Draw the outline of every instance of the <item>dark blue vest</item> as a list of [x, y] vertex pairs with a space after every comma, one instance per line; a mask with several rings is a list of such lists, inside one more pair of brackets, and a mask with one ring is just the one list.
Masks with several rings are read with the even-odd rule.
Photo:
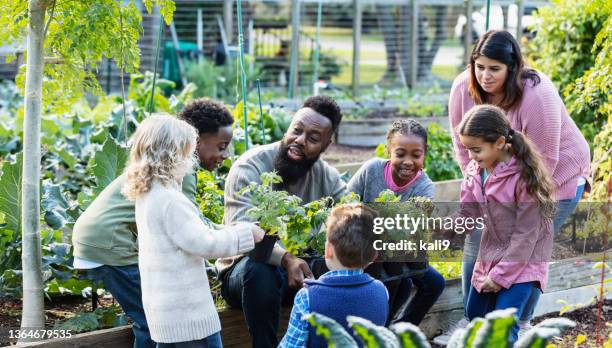
[[[384, 284], [365, 273], [351, 276], [323, 276], [318, 280], [306, 280], [311, 311], [319, 313], [331, 318], [340, 324], [359, 342], [348, 325], [346, 318], [349, 315], [365, 318], [377, 325], [384, 326], [388, 315], [388, 297]], [[309, 333], [308, 347], [327, 347], [326, 343], [322, 337], [316, 335], [316, 331], [311, 325]]]

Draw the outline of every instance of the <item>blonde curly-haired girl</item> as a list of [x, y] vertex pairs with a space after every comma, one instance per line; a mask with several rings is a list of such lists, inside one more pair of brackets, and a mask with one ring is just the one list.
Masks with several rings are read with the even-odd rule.
[[221, 347], [220, 323], [210, 291], [209, 284], [204, 265], [205, 260], [242, 254], [252, 249], [255, 243], [263, 238], [263, 231], [252, 223], [242, 223], [215, 230], [202, 223], [198, 209], [181, 192], [181, 180], [188, 171], [194, 169], [197, 133], [194, 127], [167, 114], [155, 114], [144, 120], [133, 135], [129, 161], [126, 167], [126, 182], [122, 191], [127, 198], [134, 201], [138, 234], [139, 262], [144, 310], [152, 339], [161, 347], [189, 345], [189, 347]]

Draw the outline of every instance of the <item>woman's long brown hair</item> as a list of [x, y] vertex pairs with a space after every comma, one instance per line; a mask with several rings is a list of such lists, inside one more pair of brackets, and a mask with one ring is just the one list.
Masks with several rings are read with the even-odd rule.
[[469, 67], [470, 75], [468, 89], [471, 96], [474, 100], [476, 104], [484, 104], [488, 103], [487, 99], [488, 93], [481, 87], [476, 78], [475, 71], [475, 60], [482, 56], [498, 61], [506, 65], [508, 69], [508, 75], [504, 84], [504, 97], [498, 106], [505, 110], [509, 110], [516, 106], [520, 101], [522, 97], [524, 88], [524, 82], [527, 78], [532, 81], [533, 85], [540, 83], [540, 78], [535, 70], [525, 66], [518, 42], [514, 38], [509, 32], [501, 30], [489, 30], [483, 37], [478, 40], [471, 54]]

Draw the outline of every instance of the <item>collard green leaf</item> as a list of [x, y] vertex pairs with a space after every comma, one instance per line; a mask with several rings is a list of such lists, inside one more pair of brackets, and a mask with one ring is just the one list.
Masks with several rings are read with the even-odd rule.
[[17, 155], [17, 160], [13, 163], [6, 161], [3, 163], [2, 170], [2, 175], [0, 178], [0, 210], [4, 215], [5, 228], [21, 234], [21, 193], [22, 165], [23, 157], [21, 153]]
[[73, 223], [74, 221], [72, 217], [66, 211], [71, 207], [61, 191], [61, 186], [53, 184], [47, 180], [43, 182], [43, 195], [41, 203], [41, 207], [44, 212], [45, 223], [50, 227], [54, 229], [59, 229], [68, 223]]
[[402, 348], [429, 348], [431, 347], [426, 337], [418, 327], [410, 323], [406, 322], [403, 322], [392, 325], [390, 328], [397, 336], [400, 342]]
[[385, 327], [375, 325], [370, 321], [366, 319], [353, 316], [348, 316], [347, 318], [348, 324], [354, 331], [356, 335], [362, 342], [364, 347], [371, 348], [400, 348], [400, 343], [394, 333]]
[[110, 137], [104, 144], [103, 148], [95, 154], [92, 160], [92, 172], [95, 178], [97, 185], [94, 190], [95, 195], [99, 194], [102, 190], [123, 172], [129, 154], [127, 148], [123, 147]]
[[518, 348], [545, 348], [550, 340], [552, 338], [561, 334], [565, 329], [576, 326], [576, 323], [566, 318], [551, 318], [543, 321], [530, 330], [516, 342], [515, 347]]
[[511, 330], [516, 321], [514, 314], [517, 310], [514, 308], [508, 308], [510, 309], [497, 310], [487, 314], [485, 317], [485, 324], [479, 329], [474, 338], [472, 346], [476, 348], [496, 347], [503, 348], [512, 346], [509, 339]]
[[330, 348], [344, 348], [357, 347], [357, 344], [350, 334], [339, 324], [330, 318], [326, 316], [316, 313], [312, 313], [304, 315], [301, 319], [308, 321], [309, 324], [316, 328], [316, 334], [324, 338]]

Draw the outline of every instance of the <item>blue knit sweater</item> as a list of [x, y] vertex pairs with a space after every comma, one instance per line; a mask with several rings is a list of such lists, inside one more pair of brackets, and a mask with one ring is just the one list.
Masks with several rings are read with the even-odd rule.
[[[333, 319], [344, 327], [350, 334], [353, 330], [348, 327], [346, 316], [351, 315], [361, 317], [369, 320], [378, 325], [384, 325], [388, 315], [388, 293], [382, 282], [376, 280], [366, 273], [348, 276], [322, 276], [317, 280], [307, 280], [310, 305], [311, 311], [322, 314]], [[311, 325], [309, 333], [308, 347], [327, 347], [325, 341], [315, 333], [315, 329]]]

